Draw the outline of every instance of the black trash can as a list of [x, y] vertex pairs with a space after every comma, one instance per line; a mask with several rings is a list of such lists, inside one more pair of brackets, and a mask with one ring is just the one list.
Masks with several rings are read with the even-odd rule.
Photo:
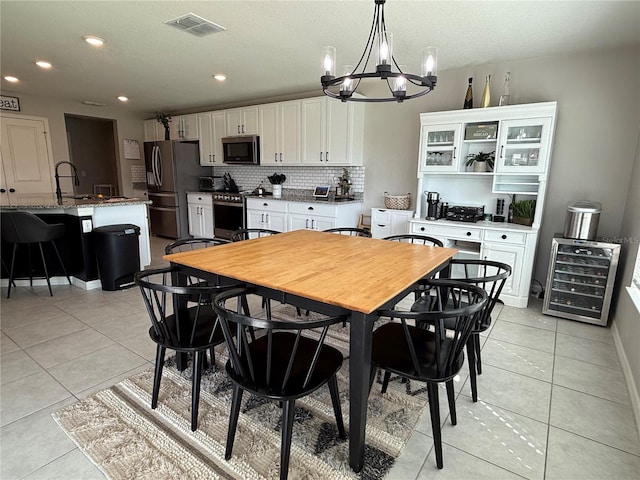
[[95, 241], [98, 270], [102, 285], [102, 290], [113, 291], [128, 288], [134, 285], [133, 275], [140, 269], [139, 241], [140, 227], [132, 224], [118, 224], [99, 227], [93, 230]]

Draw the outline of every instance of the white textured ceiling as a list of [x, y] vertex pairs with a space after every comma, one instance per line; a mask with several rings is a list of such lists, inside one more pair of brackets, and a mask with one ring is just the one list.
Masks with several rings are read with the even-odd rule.
[[[362, 52], [371, 24], [374, 0], [308, 1], [250, 1], [234, 0], [192, 1], [0, 1], [1, 74], [20, 77], [20, 84], [9, 84], [2, 79], [2, 91], [48, 96], [73, 101], [89, 100], [114, 105], [118, 95], [127, 95], [131, 101], [120, 108], [147, 114], [160, 110], [172, 112], [206, 106], [211, 107], [315, 91], [319, 95], [320, 51], [325, 44], [337, 47], [337, 64], [355, 63]], [[439, 71], [490, 63], [640, 43], [640, 1], [420, 1], [388, 0], [385, 11], [387, 29], [394, 34], [394, 57], [417, 73], [421, 48], [431, 45], [439, 47]], [[189, 11], [228, 28], [225, 32], [198, 38], [162, 24]], [[80, 39], [87, 33], [106, 38], [107, 44], [99, 49], [91, 48]], [[51, 71], [42, 71], [33, 64], [35, 59], [46, 59], [55, 65]], [[229, 79], [222, 84], [212, 79], [214, 73], [225, 73]]]

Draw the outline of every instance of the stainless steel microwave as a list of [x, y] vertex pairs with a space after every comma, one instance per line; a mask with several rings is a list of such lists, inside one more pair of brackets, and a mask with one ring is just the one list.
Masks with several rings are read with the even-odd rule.
[[249, 135], [245, 136], [229, 137], [222, 138], [223, 150], [223, 162], [228, 164], [257, 165], [260, 163], [260, 140], [258, 135]]

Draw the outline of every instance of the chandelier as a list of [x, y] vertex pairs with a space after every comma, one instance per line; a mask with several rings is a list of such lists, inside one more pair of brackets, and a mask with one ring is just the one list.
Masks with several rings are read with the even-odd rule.
[[[361, 57], [355, 67], [348, 65], [344, 65], [342, 76], [336, 77], [336, 47], [324, 47], [322, 51], [322, 71], [321, 82], [324, 94], [342, 101], [373, 102], [384, 102], [395, 101], [400, 102], [425, 95], [434, 89], [437, 81], [437, 47], [427, 47], [422, 50], [421, 75], [410, 74], [405, 71], [406, 67], [398, 64], [392, 54], [392, 34], [386, 31], [384, 15], [384, 5], [387, 0], [374, 0], [375, 6], [373, 20], [368, 40]], [[353, 97], [362, 80], [376, 78], [386, 81], [389, 91], [389, 97]], [[377, 58], [377, 64], [374, 72], [366, 72], [366, 68], [372, 55]], [[407, 93], [407, 84], [411, 85]]]

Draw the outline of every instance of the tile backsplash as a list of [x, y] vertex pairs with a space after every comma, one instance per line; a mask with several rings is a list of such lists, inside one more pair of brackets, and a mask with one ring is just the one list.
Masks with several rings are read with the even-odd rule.
[[337, 185], [337, 178], [342, 176], [343, 168], [348, 168], [352, 184], [352, 192], [357, 193], [363, 193], [365, 186], [365, 166], [357, 166], [342, 167], [334, 166], [245, 166], [230, 165], [222, 167], [214, 167], [214, 175], [222, 175], [228, 172], [242, 190], [253, 190], [262, 182], [263, 186], [270, 189], [270, 184], [267, 177], [276, 173], [286, 174], [287, 180], [282, 186], [287, 189], [312, 189], [318, 185], [329, 185], [333, 187]]

